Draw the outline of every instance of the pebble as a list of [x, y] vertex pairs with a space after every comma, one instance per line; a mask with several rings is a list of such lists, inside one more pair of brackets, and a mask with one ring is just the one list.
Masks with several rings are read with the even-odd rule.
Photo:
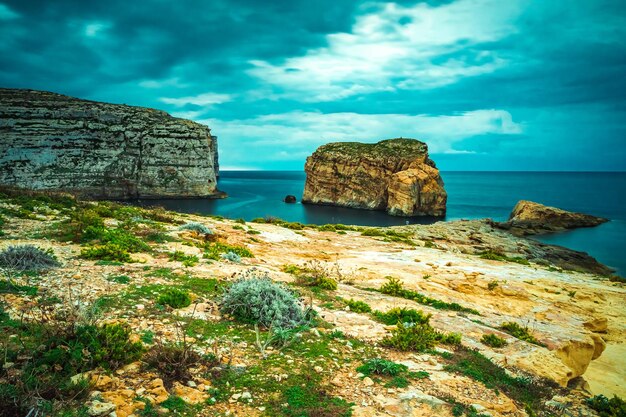
[[374, 385], [374, 381], [370, 378], [368, 377], [364, 377], [362, 381], [364, 385], [369, 386], [370, 386]]
[[317, 373], [319, 373], [323, 372], [323, 368], [320, 366], [315, 366], [314, 369]]
[[248, 400], [252, 398], [252, 396], [250, 392], [246, 391], [241, 394], [241, 399], [246, 400]]

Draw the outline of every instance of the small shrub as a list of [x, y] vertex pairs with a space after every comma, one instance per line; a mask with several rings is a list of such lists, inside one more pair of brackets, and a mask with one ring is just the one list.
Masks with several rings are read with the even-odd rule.
[[481, 342], [486, 345], [495, 348], [500, 348], [505, 346], [508, 344], [505, 339], [502, 338], [494, 334], [484, 334], [481, 339]]
[[396, 376], [402, 374], [408, 370], [407, 366], [390, 361], [385, 359], [379, 358], [375, 358], [369, 360], [365, 362], [360, 366], [355, 369], [366, 376], [373, 374], [389, 376]]
[[406, 351], [413, 351], [422, 352], [434, 348], [437, 342], [437, 332], [429, 324], [399, 323], [396, 329], [393, 330], [391, 336], [384, 339], [380, 342], [384, 346]]
[[[289, 385], [282, 391], [282, 395], [277, 399], [270, 401], [270, 413], [267, 415], [279, 415], [287, 417], [349, 417], [352, 415], [351, 404], [340, 398], [329, 395], [330, 390], [320, 385], [318, 380], [314, 377], [315, 372], [311, 372], [306, 375], [299, 377], [297, 384]], [[287, 404], [286, 408], [283, 404]]]
[[81, 250], [80, 258], [88, 259], [109, 261], [128, 262], [132, 261], [129, 253], [118, 245], [110, 243], [88, 247]]
[[492, 291], [496, 289], [494, 288], [497, 288], [499, 284], [498, 281], [494, 280], [492, 281], [490, 281], [487, 286], [488, 290]]
[[387, 277], [387, 282], [380, 287], [380, 291], [381, 293], [395, 296], [399, 294], [403, 291], [403, 283], [399, 279], [392, 277]]
[[240, 263], [242, 259], [241, 256], [240, 256], [234, 252], [230, 251], [229, 252], [221, 254], [221, 258], [229, 261], [235, 263]]
[[178, 261], [183, 263], [183, 265], [188, 267], [196, 265], [199, 261], [199, 258], [195, 255], [188, 255], [181, 251], [177, 251], [169, 253], [168, 257], [170, 261]]
[[378, 229], [373, 228], [370, 228], [363, 230], [361, 233], [362, 236], [381, 237], [385, 236], [385, 233], [382, 231]]
[[370, 313], [372, 310], [370, 306], [366, 303], [365, 302], [351, 299], [349, 300], [345, 300], [346, 304], [347, 304], [351, 311], [358, 313]]
[[326, 224], [317, 227], [318, 231], [326, 231], [335, 232], [336, 230], [336, 229], [335, 225], [331, 224]]
[[479, 256], [483, 259], [517, 263], [524, 265], [531, 265], [527, 259], [520, 257], [510, 257], [501, 252], [492, 250], [488, 250], [480, 253]]
[[143, 352], [143, 345], [139, 342], [130, 342], [129, 338], [131, 333], [130, 327], [126, 324], [112, 323], [108, 323], [99, 327], [89, 326], [79, 329], [78, 336], [89, 349], [95, 365], [113, 370], [126, 363], [134, 361], [140, 358]]
[[156, 370], [157, 374], [161, 377], [166, 387], [170, 389], [175, 381], [185, 382], [191, 379], [191, 373], [189, 369], [203, 363], [217, 365], [215, 358], [209, 357], [204, 358], [194, 350], [192, 345], [183, 340], [182, 342], [165, 344], [159, 341], [146, 353], [144, 360], [148, 366]]
[[384, 385], [385, 387], [390, 388], [404, 388], [409, 387], [410, 383], [408, 379], [402, 376], [395, 376], [388, 382]]
[[506, 322], [501, 324], [500, 328], [507, 333], [521, 340], [540, 346], [546, 346], [537, 340], [530, 332], [529, 328], [526, 326], [523, 327], [518, 324], [514, 322]]
[[426, 324], [430, 321], [431, 315], [412, 309], [395, 307], [386, 312], [375, 311], [374, 315], [377, 320], [388, 325], [394, 325], [400, 323], [411, 323]]
[[253, 258], [254, 256], [247, 248], [240, 246], [235, 246], [226, 244], [219, 242], [214, 242], [209, 244], [205, 245], [205, 252], [203, 256], [204, 258], [219, 261], [221, 258], [221, 254], [225, 253], [232, 252], [238, 255], [243, 258]]
[[116, 275], [107, 277], [107, 278], [108, 281], [117, 283], [122, 284], [128, 284], [130, 281], [130, 277], [129, 277], [125, 275]]
[[337, 281], [330, 277], [331, 272], [323, 264], [318, 261], [310, 261], [301, 266], [286, 266], [284, 270], [292, 271], [296, 278], [295, 283], [302, 286], [316, 287], [329, 290], [335, 290], [339, 287]]
[[220, 309], [223, 314], [228, 314], [241, 321], [258, 324], [267, 328], [272, 327], [289, 329], [302, 325], [305, 321], [305, 313], [296, 296], [283, 285], [273, 282], [267, 274], [263, 275], [252, 270], [233, 284], [224, 294], [220, 304]]
[[34, 271], [45, 270], [59, 267], [61, 265], [51, 249], [44, 250], [32, 245], [20, 245], [18, 246], [9, 246], [0, 253], [0, 266], [5, 268], [22, 271]]
[[167, 288], [164, 292], [160, 294], [157, 300], [157, 304], [165, 305], [169, 306], [175, 309], [187, 307], [191, 304], [191, 298], [188, 292], [175, 288]]
[[210, 235], [214, 233], [205, 225], [201, 223], [197, 222], [189, 222], [179, 227], [179, 230], [186, 230], [198, 233], [199, 234], [206, 235]]
[[614, 395], [613, 398], [609, 399], [603, 395], [596, 395], [596, 396], [586, 399], [586, 404], [595, 411], [597, 411], [600, 417], [622, 417], [626, 416], [626, 402], [619, 397]]

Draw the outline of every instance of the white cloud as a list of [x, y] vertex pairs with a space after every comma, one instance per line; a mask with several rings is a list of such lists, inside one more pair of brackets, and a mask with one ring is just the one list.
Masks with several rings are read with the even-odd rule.
[[285, 89], [283, 95], [307, 101], [331, 101], [359, 94], [400, 89], [427, 89], [448, 85], [462, 78], [493, 72], [505, 65], [507, 60], [494, 51], [476, 49], [477, 44], [497, 41], [516, 31], [513, 21], [521, 13], [523, 0], [460, 0], [447, 5], [433, 7], [423, 3], [408, 7], [390, 3], [378, 6], [378, 10], [358, 17], [350, 33], [338, 33], [327, 35], [327, 46], [308, 51], [304, 56], [292, 57], [277, 65], [257, 60], [250, 62], [254, 66], [249, 73], [270, 84]]
[[181, 82], [180, 78], [176, 77], [172, 77], [172, 78], [156, 80], [144, 80], [139, 82], [139, 86], [143, 88], [150, 89], [156, 89], [166, 87], [185, 88], [189, 86], [188, 84]]
[[0, 3], [0, 20], [12, 20], [20, 17], [20, 15], [12, 10], [7, 6], [4, 4]]
[[194, 105], [201, 106], [209, 107], [216, 104], [219, 104], [233, 100], [233, 96], [229, 94], [206, 93], [195, 96], [191, 96], [178, 98], [171, 98], [163, 97], [159, 99], [160, 101], [177, 107], [181, 107], [190, 104]]
[[456, 149], [454, 145], [471, 136], [487, 134], [498, 134], [513, 135], [522, 133], [522, 126], [514, 121], [508, 112], [501, 110], [478, 110], [450, 115], [363, 114], [351, 113], [342, 113], [294, 112], [261, 116], [249, 119], [228, 121], [212, 119], [198, 121], [207, 124], [220, 139], [220, 146], [226, 154], [231, 153], [239, 155], [244, 148], [247, 155], [263, 153], [264, 159], [277, 161], [303, 159], [321, 144], [336, 141], [351, 141], [374, 142], [387, 138], [404, 137], [420, 139], [428, 144], [431, 153], [468, 153], [468, 150]]
[[84, 35], [91, 38], [96, 37], [102, 32], [108, 29], [111, 25], [108, 23], [97, 22], [93, 22], [85, 25], [84, 30]]

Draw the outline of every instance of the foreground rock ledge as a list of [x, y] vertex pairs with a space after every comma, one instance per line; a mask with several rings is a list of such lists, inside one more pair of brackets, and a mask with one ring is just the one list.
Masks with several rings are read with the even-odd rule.
[[329, 143], [318, 148], [307, 160], [305, 166], [306, 180], [302, 203], [334, 205], [355, 208], [387, 211], [390, 215], [405, 216], [419, 216], [423, 215], [444, 216], [446, 212], [447, 195], [442, 180], [434, 162], [429, 158], [427, 145], [419, 140], [398, 138], [386, 140], [373, 144], [350, 142]]
[[162, 111], [145, 108], [88, 101], [49, 92], [13, 89], [0, 89], [0, 184], [30, 189], [67, 191], [84, 197], [125, 199], [133, 198], [209, 197], [218, 195], [216, 188], [217, 160], [217, 142], [208, 127], [191, 121], [175, 118]]
[[500, 224], [501, 228], [509, 229], [513, 233], [519, 235], [530, 235], [554, 232], [583, 227], [594, 227], [599, 225], [608, 221], [608, 219], [594, 216], [587, 214], [566, 211], [558, 208], [547, 206], [531, 201], [521, 200], [516, 205], [511, 213], [508, 221]]

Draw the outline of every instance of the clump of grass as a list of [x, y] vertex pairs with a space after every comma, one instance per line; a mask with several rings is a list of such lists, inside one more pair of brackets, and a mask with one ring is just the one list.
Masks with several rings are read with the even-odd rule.
[[184, 266], [189, 267], [194, 266], [199, 263], [199, 258], [195, 255], [188, 255], [181, 251], [177, 250], [168, 254], [169, 261], [177, 261], [182, 262]]
[[164, 292], [160, 294], [157, 300], [157, 304], [165, 305], [169, 306], [174, 309], [188, 307], [191, 303], [191, 298], [188, 292], [175, 288], [167, 288]]
[[502, 338], [494, 334], [484, 334], [481, 339], [481, 342], [486, 345], [495, 348], [500, 348], [505, 346], [508, 344], [505, 339]]
[[407, 366], [400, 364], [381, 358], [376, 358], [365, 361], [361, 366], [356, 368], [356, 370], [366, 376], [368, 376], [372, 374], [390, 376], [396, 376], [402, 374], [408, 370]]
[[501, 324], [500, 329], [513, 336], [519, 339], [536, 345], [545, 347], [546, 345], [542, 343], [538, 340], [531, 334], [530, 329], [526, 326], [522, 326], [517, 323], [513, 322], [506, 322]]
[[207, 235], [212, 235], [213, 233], [211, 229], [210, 229], [205, 225], [201, 223], [197, 222], [189, 222], [179, 227], [179, 230], [186, 230], [198, 233], [198, 234]]
[[209, 259], [216, 260], [216, 261], [221, 259], [221, 254], [230, 252], [234, 253], [243, 258], [250, 258], [255, 257], [250, 250], [244, 247], [240, 246], [235, 246], [226, 244], [219, 242], [213, 242], [204, 246], [205, 252], [203, 256], [204, 258]]
[[128, 284], [130, 281], [130, 277], [129, 277], [126, 275], [114, 275], [112, 276], [107, 277], [107, 278], [108, 281], [113, 282], [120, 284]]
[[497, 288], [499, 284], [498, 281], [494, 280], [493, 280], [489, 282], [487, 286], [488, 290], [492, 291], [496, 289]]
[[35, 296], [38, 292], [38, 288], [34, 286], [24, 285], [20, 285], [16, 283], [11, 280], [0, 280], [0, 294], [23, 294], [31, 296]]
[[297, 285], [311, 287], [316, 287], [328, 290], [335, 290], [338, 288], [338, 284], [336, 280], [330, 277], [331, 272], [321, 263], [317, 261], [310, 261], [301, 266], [289, 265], [283, 266], [283, 271], [290, 273], [295, 276], [295, 282]]
[[196, 352], [193, 345], [184, 339], [177, 342], [171, 343], [164, 343], [158, 340], [146, 354], [143, 360], [149, 367], [155, 370], [157, 374], [161, 377], [166, 387], [171, 388], [174, 382], [185, 382], [191, 379], [191, 374], [190, 369], [201, 364], [210, 365], [217, 365], [216, 357], [205, 357]]
[[530, 265], [529, 261], [525, 258], [521, 257], [510, 257], [501, 252], [492, 250], [488, 250], [480, 253], [479, 256], [483, 259], [500, 261], [505, 262], [511, 262], [520, 264], [525, 265]]
[[21, 271], [35, 271], [46, 270], [56, 268], [61, 265], [51, 248], [44, 250], [38, 247], [31, 245], [18, 245], [9, 247], [0, 252], [0, 267]]
[[459, 345], [461, 341], [461, 335], [453, 333], [449, 334], [445, 334], [436, 330], [429, 323], [398, 323], [396, 329], [392, 330], [391, 335], [381, 341], [381, 345], [404, 351], [414, 351], [421, 352], [429, 350], [435, 347], [437, 343], [441, 343], [455, 345]]
[[426, 314], [421, 311], [410, 309], [397, 307], [391, 309], [386, 312], [376, 311], [373, 313], [375, 318], [382, 323], [389, 325], [395, 325], [399, 323], [410, 323], [425, 324], [429, 323], [431, 316], [430, 314]]
[[344, 300], [346, 304], [350, 309], [350, 311], [358, 313], [370, 313], [372, 310], [370, 306], [366, 303], [362, 301], [350, 299], [351, 300]]
[[382, 293], [415, 301], [421, 304], [428, 305], [437, 309], [449, 310], [470, 313], [480, 315], [478, 311], [474, 309], [462, 306], [457, 303], [449, 303], [439, 300], [431, 298], [415, 291], [404, 289], [402, 282], [396, 278], [392, 277], [388, 277], [386, 283], [382, 285], [378, 291]]
[[626, 401], [615, 395], [610, 399], [603, 395], [596, 395], [596, 396], [586, 399], [586, 404], [592, 409], [598, 413], [600, 417], [622, 417], [626, 416]]
[[86, 259], [110, 261], [125, 262], [131, 262], [131, 257], [128, 251], [116, 244], [110, 243], [105, 243], [107, 244], [93, 246], [82, 249], [81, 252], [80, 257]]

